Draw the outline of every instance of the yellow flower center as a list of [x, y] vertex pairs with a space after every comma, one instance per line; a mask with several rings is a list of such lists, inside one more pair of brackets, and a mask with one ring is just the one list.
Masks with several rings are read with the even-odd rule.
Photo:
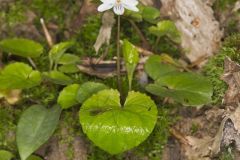
[[116, 3], [119, 4], [121, 3], [121, 0], [116, 0]]

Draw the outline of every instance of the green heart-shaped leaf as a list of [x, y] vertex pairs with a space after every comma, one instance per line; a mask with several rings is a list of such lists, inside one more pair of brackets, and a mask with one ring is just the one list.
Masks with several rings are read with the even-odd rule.
[[156, 23], [157, 18], [158, 18], [160, 17], [160, 13], [159, 9], [158, 9], [154, 7], [148, 6], [144, 6], [143, 12], [142, 13], [143, 19], [151, 23]]
[[10, 39], [2, 40], [0, 43], [0, 49], [6, 52], [20, 56], [25, 57], [39, 57], [43, 52], [43, 47], [38, 43], [31, 40], [19, 38], [13, 38], [15, 39]]
[[48, 80], [56, 84], [63, 85], [68, 85], [72, 83], [73, 82], [71, 78], [63, 73], [58, 71], [52, 71], [50, 72], [46, 72], [44, 73], [44, 77]]
[[40, 72], [36, 71], [33, 70], [29, 65], [22, 63], [14, 63], [5, 67], [0, 73], [0, 89], [21, 89], [30, 88], [34, 86], [39, 85], [41, 81], [41, 76]]
[[78, 104], [78, 102], [76, 98], [77, 93], [80, 86], [79, 84], [74, 84], [70, 85], [64, 88], [61, 92], [58, 98], [58, 104], [64, 109], [70, 108], [71, 107], [77, 104]]
[[[164, 57], [162, 57], [158, 55], [152, 55], [154, 56], [150, 56], [146, 63], [144, 67], [145, 67], [145, 70], [150, 77], [155, 80], [159, 78], [160, 77], [161, 77], [166, 74], [174, 71], [177, 71], [177, 68], [172, 65], [168, 63], [164, 62]], [[170, 61], [172, 61], [171, 59]]]
[[120, 102], [120, 93], [116, 90], [103, 90], [94, 95], [86, 101], [82, 106], [80, 110], [80, 122], [82, 126], [83, 130], [92, 141], [98, 146], [102, 149], [112, 154], [117, 154], [125, 151], [137, 146], [147, 138], [152, 131], [155, 125], [157, 118], [157, 108], [154, 102], [147, 96], [143, 94], [136, 92], [130, 92], [123, 107], [121, 107]]
[[177, 102], [181, 103], [184, 105], [197, 106], [205, 104], [211, 102], [211, 98], [213, 91], [211, 83], [204, 77], [201, 76], [196, 74], [190, 73], [172, 72], [161, 77], [153, 84], [148, 85], [146, 88], [147, 91], [155, 95], [163, 97], [168, 97], [172, 98]]
[[0, 160], [12, 160], [10, 159], [14, 158], [14, 156], [11, 152], [3, 150], [0, 150]]
[[38, 105], [34, 105], [26, 110], [22, 115], [18, 123], [17, 128], [16, 139], [17, 137], [17, 144], [20, 156], [21, 156], [21, 160], [25, 160], [35, 151], [43, 144], [48, 140], [55, 130], [57, 126], [61, 112], [61, 108], [59, 106], [55, 106], [50, 109], [45, 108], [44, 106]]
[[95, 94], [100, 91], [108, 88], [107, 86], [101, 83], [91, 82], [87, 82], [83, 84], [82, 84], [79, 89], [77, 95], [77, 101], [80, 103], [82, 103], [89, 98], [94, 94]]
[[130, 10], [126, 10], [124, 13], [124, 17], [125, 17], [136, 22], [142, 22], [143, 21], [142, 12], [142, 11], [144, 7], [141, 5], [138, 6], [139, 10], [140, 11], [136, 12]]
[[76, 64], [76, 63], [80, 62], [80, 57], [77, 56], [72, 54], [65, 54], [60, 58], [58, 63], [64, 65], [72, 64]]
[[26, 159], [29, 160], [41, 160], [43, 159], [39, 157], [34, 155], [31, 155], [31, 156]]
[[180, 33], [175, 25], [173, 21], [168, 20], [165, 20], [158, 22], [157, 26], [152, 26], [149, 28], [149, 32], [159, 37], [166, 36], [170, 38], [172, 40], [177, 43], [180, 43], [181, 41], [181, 37]]
[[76, 73], [80, 71], [76, 64], [65, 64], [67, 65], [63, 65], [59, 67], [58, 68], [59, 71], [65, 73]]

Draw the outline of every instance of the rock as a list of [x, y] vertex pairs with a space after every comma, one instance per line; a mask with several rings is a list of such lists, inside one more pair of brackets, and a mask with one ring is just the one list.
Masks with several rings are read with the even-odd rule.
[[161, 13], [163, 16], [170, 17], [170, 19], [174, 21], [177, 27], [181, 33], [182, 38], [181, 47], [185, 49], [186, 53], [185, 55], [189, 60], [192, 63], [200, 61], [196, 66], [201, 66], [205, 62], [207, 58], [212, 56], [218, 51], [221, 40], [223, 36], [223, 32], [220, 28], [219, 22], [215, 19], [213, 11], [211, 7], [212, 2], [208, 1], [190, 0], [192, 1], [180, 0], [161, 0], [162, 5], [161, 9]]

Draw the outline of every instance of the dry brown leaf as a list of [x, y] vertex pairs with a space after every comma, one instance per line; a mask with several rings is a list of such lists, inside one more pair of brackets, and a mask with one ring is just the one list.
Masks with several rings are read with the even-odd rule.
[[[190, 112], [192, 117], [190, 118], [189, 116], [185, 117], [175, 124], [175, 126], [178, 130], [180, 134], [176, 135], [175, 133], [170, 132], [173, 136], [174, 138], [178, 140], [182, 147], [182, 153], [184, 156], [186, 160], [208, 160], [212, 159], [213, 146], [213, 142], [215, 142], [215, 137], [219, 138], [218, 142], [221, 142], [222, 136], [216, 136], [216, 133], [218, 133], [219, 127], [224, 115], [225, 115], [226, 111], [217, 107], [213, 107], [212, 109], [206, 110], [203, 109], [195, 112], [195, 113], [192, 111]], [[220, 153], [220, 145], [216, 145], [216, 146], [214, 152]], [[199, 127], [198, 128], [193, 134], [192, 129], [193, 124]], [[194, 116], [191, 114], [195, 114], [197, 116]], [[186, 113], [188, 113], [187, 110]]]
[[[117, 69], [116, 68], [116, 61], [115, 59], [111, 60], [104, 60], [98, 61], [98, 59], [94, 58], [86, 57], [81, 61], [82, 63], [76, 66], [80, 69], [80, 71], [89, 75], [104, 79], [116, 76]], [[144, 70], [144, 65], [146, 62], [148, 58], [149, 57], [141, 57], [141, 58], [136, 69], [138, 72]], [[121, 63], [121, 74], [126, 74], [126, 70], [123, 60]], [[97, 62], [99, 63], [96, 63]]]
[[229, 112], [227, 115], [226, 111], [223, 115], [222, 111], [220, 115], [224, 116], [224, 117], [218, 130], [218, 131], [215, 136], [211, 138], [210, 136], [206, 135], [200, 138], [198, 138], [191, 136], [186, 136], [187, 142], [188, 140], [189, 145], [183, 145], [185, 152], [185, 154], [188, 160], [209, 160], [219, 155], [223, 149], [234, 145], [235, 150], [240, 152], [240, 105], [234, 112], [230, 114]]
[[4, 98], [8, 103], [12, 105], [17, 103], [20, 99], [21, 97], [21, 90], [17, 89], [13, 90], [7, 91], [0, 91], [0, 98]]
[[224, 73], [222, 77], [220, 78], [223, 80], [227, 83], [229, 87], [225, 94], [223, 102], [224, 102], [224, 104], [232, 106], [238, 106], [238, 105], [240, 101], [240, 65], [233, 61], [228, 57], [225, 58], [224, 67]]
[[[222, 152], [224, 148], [234, 147], [234, 153], [240, 153], [240, 103], [240, 65], [233, 61], [227, 57], [225, 60], [225, 66], [224, 74], [222, 78], [229, 86], [224, 98], [224, 103], [227, 105], [225, 110], [217, 108], [205, 111], [203, 115], [196, 117], [192, 118], [186, 117], [182, 125], [180, 122], [181, 132], [184, 134], [183, 138], [187, 140], [188, 144], [182, 142], [175, 136], [174, 136], [181, 144], [187, 160], [208, 160], [216, 158]], [[186, 136], [191, 135], [190, 130], [191, 124], [198, 124], [199, 128], [197, 132], [192, 136]], [[232, 110], [227, 110], [230, 108]]]
[[115, 22], [114, 15], [112, 12], [108, 11], [103, 14], [102, 21], [102, 25], [100, 29], [99, 34], [95, 43], [94, 46], [94, 47], [97, 54], [99, 50], [103, 44], [105, 44], [109, 45], [111, 36], [112, 28]]
[[239, 120], [240, 114], [240, 107], [238, 107], [232, 114], [226, 115], [224, 119], [222, 121], [218, 131], [216, 135], [212, 138], [208, 136], [205, 136], [201, 138], [197, 138], [192, 136], [186, 136], [187, 142], [188, 140], [189, 145], [183, 145], [185, 152], [185, 156], [186, 156], [188, 160], [209, 160], [213, 158], [218, 156], [223, 149], [233, 145], [237, 151], [240, 151], [240, 118]]
[[234, 126], [237, 130], [240, 135], [240, 107], [238, 107], [235, 111], [230, 117], [230, 118], [232, 121], [234, 125]]
[[207, 137], [201, 138], [201, 139], [190, 136], [187, 136], [186, 138], [188, 141], [190, 145], [186, 146], [185, 150], [186, 150], [185, 154], [188, 159], [189, 160], [210, 160], [210, 157], [209, 157], [211, 150], [210, 146], [211, 146], [213, 139], [211, 137]]
[[233, 11], [233, 12], [237, 12], [240, 8], [240, 1], [237, 1], [235, 4]]

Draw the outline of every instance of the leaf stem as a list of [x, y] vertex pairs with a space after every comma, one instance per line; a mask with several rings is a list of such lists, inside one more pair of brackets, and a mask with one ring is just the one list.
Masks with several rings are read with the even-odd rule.
[[136, 24], [133, 20], [129, 20], [129, 21], [135, 30], [137, 34], [138, 34], [140, 38], [143, 43], [144, 49], [146, 46], [147, 49], [151, 49], [151, 47], [144, 35]]
[[156, 51], [157, 48], [161, 38], [162, 37], [158, 36], [154, 45], [153, 46], [152, 50]]
[[34, 61], [29, 57], [27, 58], [31, 65], [32, 65], [34, 69], [37, 69], [37, 67]]
[[120, 19], [120, 15], [118, 15], [117, 26], [117, 77], [118, 85], [118, 89], [120, 93], [120, 95], [124, 94], [122, 92], [122, 87], [121, 72], [121, 66], [120, 62], [121, 64], [121, 60], [120, 57], [121, 59], [120, 52], [120, 26], [121, 24]]

